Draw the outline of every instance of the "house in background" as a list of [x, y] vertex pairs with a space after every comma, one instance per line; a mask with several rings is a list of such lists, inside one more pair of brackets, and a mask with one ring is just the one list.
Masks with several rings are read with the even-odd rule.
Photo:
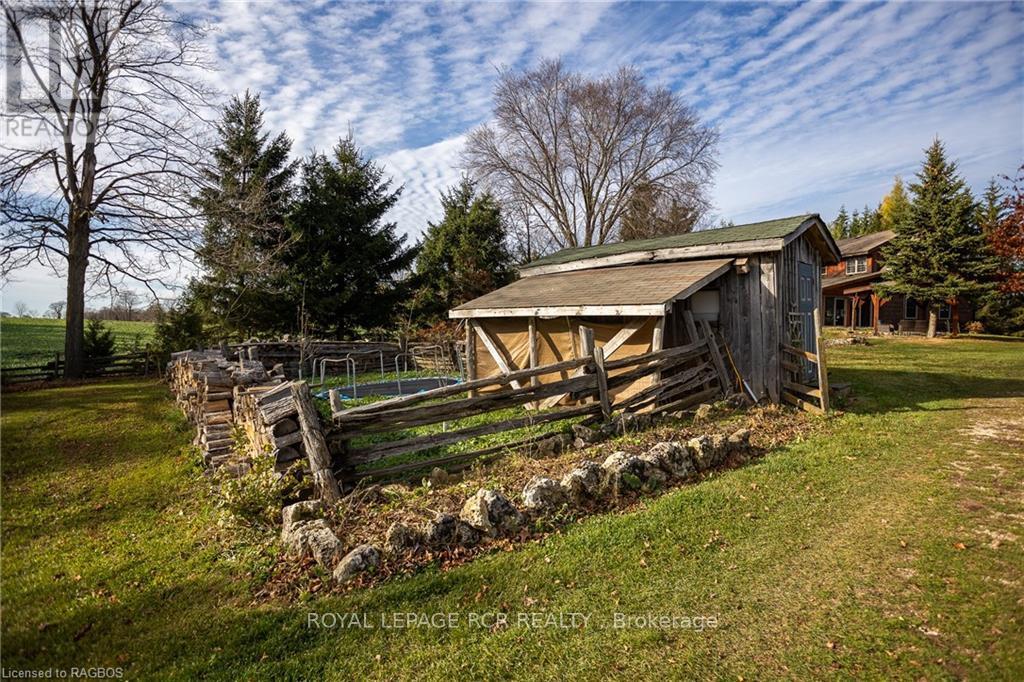
[[[884, 300], [875, 292], [875, 286], [885, 277], [883, 248], [895, 237], [894, 231], [888, 230], [859, 237], [837, 241], [842, 257], [838, 264], [824, 266], [822, 273], [823, 324], [827, 326], [872, 328], [876, 332], [924, 333], [927, 329], [927, 307], [901, 294]], [[967, 302], [961, 300], [955, 307], [944, 303], [939, 310], [939, 331], [947, 331], [973, 319], [973, 310]]]
[[[818, 214], [810, 214], [746, 225], [706, 230], [679, 235], [562, 250], [521, 267], [520, 280], [450, 310], [449, 317], [466, 321], [469, 377], [487, 376], [579, 357], [582, 352], [582, 326], [593, 330], [595, 345], [603, 348], [607, 358], [634, 355], [685, 345], [695, 340], [685, 320], [707, 321], [727, 344], [729, 361], [757, 397], [779, 402], [789, 362], [782, 359], [781, 345], [796, 346], [812, 353], [816, 350], [813, 312], [819, 306], [822, 267], [838, 263], [841, 252]], [[541, 382], [558, 380], [557, 376], [540, 378]]]

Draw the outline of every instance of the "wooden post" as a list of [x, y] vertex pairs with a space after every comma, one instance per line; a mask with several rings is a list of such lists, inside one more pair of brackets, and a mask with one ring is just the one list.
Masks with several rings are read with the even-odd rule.
[[872, 291], [871, 295], [872, 315], [872, 320], [873, 334], [877, 336], [879, 332], [880, 299], [877, 293]]
[[825, 348], [822, 333], [820, 308], [815, 308], [813, 312], [813, 321], [815, 328], [815, 341], [817, 361], [817, 368], [819, 387], [821, 394], [820, 398], [822, 411], [827, 414], [829, 410], [829, 388], [825, 358]]
[[[651, 352], [660, 352], [663, 348], [665, 318], [663, 314], [656, 322], [652, 333]], [[661, 379], [661, 373], [657, 372], [653, 374], [653, 382], [658, 383]]]
[[[579, 325], [579, 333], [581, 348], [581, 357], [594, 357], [595, 344], [594, 339], [594, 332], [592, 328]], [[589, 398], [583, 402], [592, 403], [595, 399]], [[587, 373], [589, 368], [583, 367], [581, 373]]]
[[340, 395], [340, 390], [336, 388], [329, 391], [329, 399], [332, 413], [341, 412], [344, 408]]
[[716, 371], [718, 375], [722, 391], [727, 396], [730, 392], [731, 382], [718, 346], [716, 339], [708, 321], [702, 320], [701, 325]]
[[695, 343], [700, 339], [691, 310], [684, 310], [683, 313], [684, 320], [689, 338], [689, 343]]
[[[538, 360], [537, 319], [536, 317], [530, 317], [528, 331], [529, 355], [529, 368], [534, 370], [538, 365]], [[536, 387], [540, 385], [540, 380], [539, 376], [532, 376], [530, 379], [530, 385]], [[537, 401], [529, 403], [529, 408], [535, 410], [540, 406]]]
[[594, 341], [594, 332], [592, 328], [583, 326], [579, 326], [579, 331], [581, 342], [582, 356], [592, 356], [595, 344]]
[[341, 500], [341, 491], [333, 472], [330, 453], [320, 425], [320, 420], [308, 386], [305, 382], [298, 381], [291, 384], [291, 394], [298, 414], [303, 443], [307, 454], [313, 479], [315, 495], [328, 504], [333, 504]]
[[611, 417], [611, 403], [608, 390], [607, 377], [603, 348], [598, 347], [594, 347], [592, 351], [593, 360], [594, 360], [599, 396], [603, 418], [608, 421]]
[[[475, 334], [475, 324], [472, 319], [466, 319], [466, 371], [467, 381], [472, 381], [477, 379], [477, 373], [476, 350], [475, 345], [476, 341]], [[477, 393], [474, 389], [468, 392], [468, 397], [472, 398], [476, 397]]]

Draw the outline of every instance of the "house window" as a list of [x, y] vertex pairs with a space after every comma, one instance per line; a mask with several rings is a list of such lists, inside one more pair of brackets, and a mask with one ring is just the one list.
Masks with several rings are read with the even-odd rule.
[[951, 306], [947, 303], [942, 303], [939, 309], [939, 319], [948, 320], [951, 316]]
[[904, 300], [904, 319], [917, 319], [917, 301], [909, 297]]
[[859, 256], [861, 257], [850, 258], [846, 260], [846, 274], [848, 275], [866, 273], [867, 271], [867, 256]]

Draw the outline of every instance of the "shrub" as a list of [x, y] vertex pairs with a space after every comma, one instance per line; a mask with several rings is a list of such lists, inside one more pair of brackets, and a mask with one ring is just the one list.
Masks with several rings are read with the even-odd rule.
[[197, 349], [206, 345], [208, 339], [204, 326], [203, 316], [190, 298], [183, 298], [166, 312], [161, 311], [154, 331], [155, 345], [158, 352], [165, 354], [184, 350]]
[[251, 468], [239, 477], [228, 471], [226, 467], [219, 470], [214, 479], [218, 490], [217, 505], [236, 521], [244, 525], [272, 527], [279, 521], [282, 508], [287, 500], [296, 496], [300, 483], [297, 476], [291, 471], [282, 474], [275, 470], [275, 457], [269, 452], [256, 455], [251, 458]]
[[977, 319], [981, 322], [988, 333], [1004, 335], [1024, 336], [1024, 295], [1018, 295], [995, 293], [985, 298], [976, 314]]
[[113, 333], [100, 319], [89, 319], [84, 331], [83, 350], [86, 358], [101, 358], [113, 355], [115, 346], [115, 338]]
[[984, 332], [984, 325], [980, 322], [975, 320], [967, 323], [965, 327], [968, 334], [980, 334]]

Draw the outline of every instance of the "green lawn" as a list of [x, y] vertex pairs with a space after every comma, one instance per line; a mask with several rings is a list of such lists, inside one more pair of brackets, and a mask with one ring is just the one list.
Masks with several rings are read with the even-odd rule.
[[[266, 571], [267, 555], [219, 530], [205, 484], [186, 447], [191, 435], [157, 383], [130, 381], [5, 395], [2, 420], [2, 664], [7, 669], [103, 665], [124, 667], [126, 678], [311, 679], [508, 679], [789, 678], [1020, 679], [1024, 672], [1024, 424], [1024, 343], [989, 340], [883, 339], [829, 350], [833, 381], [850, 381], [856, 397], [845, 415], [830, 420], [811, 437], [769, 453], [755, 463], [648, 501], [630, 512], [591, 518], [541, 542], [490, 555], [447, 572], [431, 570], [351, 594], [312, 597], [305, 602], [252, 605], [252, 591]], [[590, 618], [586, 628], [476, 627], [469, 619], [493, 612], [580, 613]], [[715, 617], [715, 627], [696, 629], [615, 628], [615, 614]], [[457, 628], [381, 628], [380, 619], [394, 613], [457, 614]], [[309, 613], [364, 613], [373, 628], [308, 628]]]
[[[65, 320], [34, 318], [0, 318], [0, 366], [5, 367], [37, 365], [52, 361], [56, 353], [64, 353]], [[127, 353], [137, 349], [142, 349], [153, 337], [154, 324], [150, 322], [124, 321], [107, 321], [103, 323], [115, 333], [116, 353]]]

